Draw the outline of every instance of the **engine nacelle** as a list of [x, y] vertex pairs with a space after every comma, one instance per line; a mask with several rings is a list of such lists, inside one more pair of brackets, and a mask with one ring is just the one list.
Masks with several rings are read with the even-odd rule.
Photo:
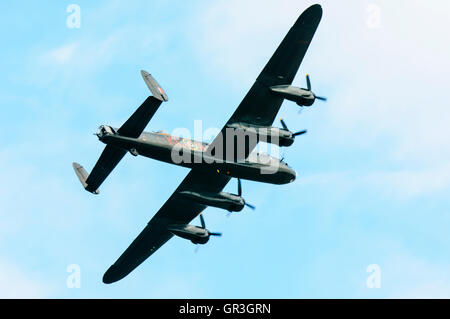
[[227, 126], [236, 129], [244, 130], [247, 134], [256, 134], [261, 141], [273, 144], [280, 146], [289, 146], [293, 144], [295, 138], [292, 132], [281, 128], [251, 125], [246, 123], [234, 123]]
[[197, 202], [204, 205], [225, 209], [225, 210], [237, 212], [242, 210], [245, 205], [244, 199], [240, 196], [224, 192], [214, 193], [204, 192], [182, 191], [177, 194], [179, 194], [186, 198]]
[[191, 225], [179, 224], [170, 225], [166, 228], [175, 235], [182, 238], [189, 240], [195, 244], [204, 244], [208, 242], [210, 236], [210, 232], [207, 229], [196, 226]]
[[271, 91], [283, 97], [288, 100], [295, 102], [300, 106], [310, 106], [315, 102], [315, 97], [313, 93], [309, 90], [303, 89], [289, 85], [280, 85], [276, 86], [269, 87]]

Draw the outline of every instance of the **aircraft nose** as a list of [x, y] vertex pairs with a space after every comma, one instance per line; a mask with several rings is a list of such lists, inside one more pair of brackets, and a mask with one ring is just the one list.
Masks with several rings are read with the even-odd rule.
[[290, 181], [291, 183], [295, 181], [296, 177], [296, 175], [297, 174], [293, 175]]
[[294, 170], [290, 170], [292, 171], [291, 173], [291, 177], [290, 181], [291, 183], [295, 181], [297, 174]]
[[286, 177], [289, 183], [291, 183], [295, 181], [297, 175], [296, 171], [291, 168], [290, 167], [286, 165], [285, 170]]
[[291, 183], [295, 181], [297, 174], [294, 170], [286, 165], [281, 169], [280, 175], [282, 180], [282, 182], [280, 183], [284, 184]]

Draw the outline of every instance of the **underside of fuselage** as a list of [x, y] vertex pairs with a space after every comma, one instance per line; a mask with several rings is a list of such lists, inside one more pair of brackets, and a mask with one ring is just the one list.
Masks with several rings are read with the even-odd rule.
[[[235, 157], [237, 155], [225, 152], [220, 156], [211, 154], [208, 150], [208, 144], [188, 139], [181, 138], [170, 135], [166, 133], [160, 133], [144, 132], [137, 138], [133, 138], [122, 136], [113, 129], [98, 136], [103, 143], [117, 147], [128, 151], [135, 156], [140, 155], [160, 161], [189, 168], [197, 169], [238, 178], [274, 184], [285, 184], [294, 181], [297, 173], [285, 163], [273, 157], [264, 154], [252, 153], [246, 158], [240, 159]], [[236, 147], [229, 147], [230, 151], [236, 149]]]

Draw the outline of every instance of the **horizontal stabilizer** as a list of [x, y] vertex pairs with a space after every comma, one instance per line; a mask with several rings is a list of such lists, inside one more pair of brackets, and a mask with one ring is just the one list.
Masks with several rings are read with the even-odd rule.
[[117, 131], [120, 135], [128, 137], [135, 138], [139, 137], [144, 130], [147, 125], [158, 109], [162, 102], [161, 100], [153, 96], [149, 96], [141, 105], [130, 117]]
[[86, 190], [95, 194], [98, 194], [98, 188], [112, 171], [128, 151], [124, 149], [117, 148], [111, 145], [107, 145], [104, 149], [99, 159], [92, 170], [89, 176], [85, 182], [88, 185], [84, 187]]
[[[87, 185], [86, 181], [89, 175], [85, 169], [79, 164], [74, 162], [73, 165], [73, 167], [77, 176], [84, 188], [86, 188], [88, 184]], [[96, 190], [92, 193], [97, 194], [100, 192], [97, 190]]]
[[154, 97], [162, 101], [168, 101], [168, 96], [158, 83], [152, 76], [152, 75], [147, 72], [143, 70], [142, 69], [141, 74], [146, 84]]

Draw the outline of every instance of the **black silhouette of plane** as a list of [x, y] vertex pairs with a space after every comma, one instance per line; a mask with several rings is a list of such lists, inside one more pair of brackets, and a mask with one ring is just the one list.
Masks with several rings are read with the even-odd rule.
[[[201, 212], [208, 206], [218, 207], [230, 211], [241, 211], [245, 206], [255, 208], [243, 200], [241, 181], [243, 179], [275, 184], [284, 184], [294, 181], [297, 173], [282, 160], [266, 155], [252, 152], [259, 141], [264, 141], [282, 146], [291, 146], [296, 136], [306, 133], [306, 130], [292, 133], [281, 119], [282, 128], [272, 127], [274, 120], [282, 104], [285, 99], [296, 102], [300, 106], [311, 106], [316, 99], [326, 100], [312, 92], [309, 76], [307, 76], [307, 88], [293, 87], [292, 83], [322, 17], [322, 9], [320, 5], [313, 5], [303, 12], [289, 31], [248, 92], [234, 113], [211, 144], [179, 138], [162, 132], [144, 132], [145, 127], [163, 102], [168, 101], [168, 97], [163, 89], [149, 73], [142, 71], [142, 75], [152, 94], [143, 103], [119, 129], [104, 125], [100, 126], [96, 136], [107, 145], [90, 174], [79, 164], [73, 162], [73, 167], [84, 188], [97, 195], [99, 187], [127, 152], [135, 156], [140, 155], [169, 163], [186, 167], [191, 170], [180, 185], [150, 221], [144, 229], [119, 258], [105, 273], [103, 279], [103, 283], [113, 283], [125, 277], [164, 244], [174, 235], [187, 239], [197, 244], [205, 244], [211, 236], [220, 236], [220, 233], [214, 233], [207, 230]], [[238, 179], [238, 193], [234, 194], [221, 192], [232, 177]], [[200, 214], [201, 226], [193, 226], [188, 223]]]

